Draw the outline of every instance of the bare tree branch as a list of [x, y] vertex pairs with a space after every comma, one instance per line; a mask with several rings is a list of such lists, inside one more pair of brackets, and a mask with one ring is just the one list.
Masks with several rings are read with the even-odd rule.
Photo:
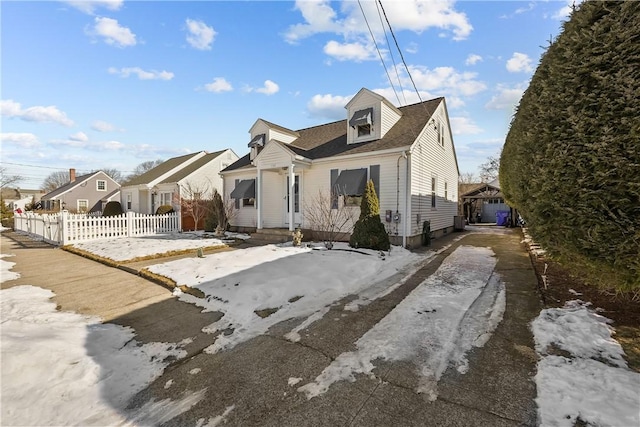
[[5, 167], [0, 167], [0, 188], [3, 188], [14, 185], [23, 180], [23, 177], [19, 175], [10, 175]]
[[304, 210], [305, 219], [309, 220], [312, 229], [317, 232], [327, 248], [331, 249], [334, 243], [340, 235], [349, 231], [353, 226], [355, 218], [355, 210], [347, 206], [339, 200], [336, 208], [332, 208], [332, 196], [328, 191], [319, 190], [318, 194], [307, 204], [305, 203]]

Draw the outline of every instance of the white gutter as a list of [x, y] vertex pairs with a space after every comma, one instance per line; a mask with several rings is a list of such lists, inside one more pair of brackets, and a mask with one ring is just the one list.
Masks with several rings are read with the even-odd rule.
[[411, 193], [410, 184], [410, 160], [411, 152], [409, 151], [405, 157], [406, 161], [405, 180], [405, 204], [404, 215], [405, 219], [404, 224], [403, 243], [403, 247], [406, 248], [407, 246], [407, 236], [410, 231], [410, 223], [411, 219], [409, 216], [410, 197]]

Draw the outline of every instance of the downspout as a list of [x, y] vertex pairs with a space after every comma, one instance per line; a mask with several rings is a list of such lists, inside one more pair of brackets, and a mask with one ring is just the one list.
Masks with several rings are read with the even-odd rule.
[[[397, 160], [397, 184], [396, 207], [396, 214], [400, 213], [399, 208], [400, 186], [400, 169], [399, 162], [400, 164], [400, 159], [404, 158], [407, 159], [407, 155], [406, 151], [403, 151]], [[406, 243], [406, 235], [403, 235], [403, 247], [405, 247]], [[399, 228], [398, 222], [396, 222], [396, 236], [398, 233], [398, 226]]]
[[403, 247], [407, 249], [407, 236], [410, 231], [410, 226], [411, 222], [409, 216], [410, 198], [411, 194], [410, 181], [410, 158], [411, 152], [405, 153], [404, 151], [403, 153], [406, 160], [405, 181], [405, 211], [404, 215], [405, 219], [404, 223], [403, 243]]

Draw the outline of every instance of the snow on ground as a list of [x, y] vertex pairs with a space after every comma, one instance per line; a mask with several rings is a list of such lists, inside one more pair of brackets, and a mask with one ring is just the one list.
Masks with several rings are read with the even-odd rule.
[[532, 323], [537, 352], [541, 355], [536, 376], [538, 413], [541, 426], [573, 427], [578, 419], [589, 425], [630, 426], [640, 426], [640, 374], [628, 369], [621, 346], [612, 337], [613, 329], [609, 326], [610, 320], [596, 313], [580, 300], [569, 301], [563, 308], [553, 308], [542, 310], [540, 314]]
[[167, 359], [184, 357], [187, 353], [177, 345], [169, 343], [152, 343], [141, 345], [133, 339], [135, 334], [132, 329], [112, 324], [102, 324], [98, 318], [57, 311], [56, 304], [50, 300], [54, 295], [51, 291], [32, 286], [18, 286], [0, 291], [2, 319], [0, 350], [2, 356], [1, 383], [2, 398], [1, 417], [3, 425], [148, 425], [166, 421], [187, 410], [204, 396], [204, 391], [184, 394], [174, 401], [150, 402], [138, 410], [125, 411], [126, 404], [131, 397], [161, 375], [168, 363]]
[[386, 316], [355, 343], [357, 349], [340, 355], [312, 382], [298, 388], [298, 392], [304, 392], [309, 399], [326, 392], [333, 383], [343, 380], [355, 381], [355, 374], [370, 374], [374, 368], [373, 361], [380, 359], [391, 361], [411, 361], [416, 365], [421, 376], [418, 392], [427, 393], [431, 400], [437, 398], [436, 384], [442, 374], [451, 363], [458, 365], [460, 371], [465, 372], [466, 360], [463, 355], [473, 346], [482, 346], [501, 320], [505, 305], [504, 287], [493, 272], [497, 260], [490, 249], [466, 246], [460, 246], [444, 261], [436, 272], [417, 287]]
[[[73, 246], [77, 248], [105, 258], [120, 262], [130, 260], [136, 258], [149, 256], [176, 251], [224, 245], [230, 240], [207, 237], [209, 235], [202, 233], [170, 233], [144, 237], [119, 238], [115, 239], [99, 240], [88, 242], [74, 244]], [[231, 238], [246, 238], [241, 235], [236, 233], [226, 237]]]
[[19, 279], [20, 274], [16, 272], [10, 271], [16, 263], [2, 260], [1, 258], [9, 257], [14, 255], [0, 254], [0, 283], [7, 281]]
[[[218, 311], [224, 313], [223, 317], [207, 329], [211, 332], [234, 329], [229, 335], [221, 334], [207, 352], [212, 353], [235, 346], [239, 343], [265, 333], [271, 326], [288, 319], [309, 317], [305, 327], [322, 317], [330, 305], [347, 295], [356, 294], [383, 280], [390, 278], [399, 271], [412, 268], [423, 257], [398, 247], [392, 247], [391, 254], [368, 250], [351, 251], [345, 243], [337, 243], [333, 250], [316, 250], [306, 247], [293, 247], [289, 245], [269, 245], [208, 255], [203, 258], [188, 258], [148, 267], [151, 272], [171, 278], [181, 285], [197, 288], [205, 294], [205, 298], [199, 298], [192, 295], [175, 291], [181, 300], [195, 304], [209, 311]], [[255, 312], [269, 309], [277, 311], [263, 318]], [[295, 341], [298, 330], [294, 330], [291, 339]]]

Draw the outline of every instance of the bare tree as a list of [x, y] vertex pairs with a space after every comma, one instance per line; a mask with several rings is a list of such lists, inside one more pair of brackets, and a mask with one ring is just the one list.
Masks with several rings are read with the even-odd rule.
[[52, 191], [70, 182], [70, 177], [68, 171], [58, 171], [50, 173], [43, 182], [42, 186], [42, 190], [46, 192]]
[[126, 181], [130, 181], [135, 178], [156, 167], [164, 162], [164, 160], [159, 159], [155, 160], [147, 161], [141, 163], [134, 168], [133, 172], [124, 179]]
[[461, 184], [470, 184], [477, 183], [479, 178], [476, 177], [476, 175], [470, 172], [464, 172], [459, 175], [459, 180], [457, 181]]
[[123, 174], [118, 170], [114, 168], [105, 168], [101, 169], [98, 169], [103, 172], [110, 177], [115, 181], [120, 184], [123, 180]]
[[222, 230], [226, 230], [233, 219], [235, 219], [239, 211], [235, 207], [235, 203], [233, 199], [228, 198], [223, 201], [222, 205], [222, 209], [223, 215], [222, 214], [223, 221], [219, 220], [219, 226]]
[[307, 204], [305, 203], [304, 215], [309, 221], [313, 230], [317, 232], [324, 243], [327, 249], [331, 249], [334, 243], [340, 235], [349, 231], [352, 227], [355, 221], [354, 210], [347, 206], [339, 200], [335, 200], [336, 196], [327, 191], [319, 190], [317, 195]]
[[210, 182], [194, 183], [189, 181], [180, 186], [180, 200], [178, 200], [182, 213], [190, 217], [194, 220], [194, 230], [198, 231], [198, 224], [212, 211], [213, 205], [212, 200], [213, 194], [213, 190]]
[[0, 167], [0, 188], [3, 188], [14, 185], [23, 180], [23, 177], [19, 175], [14, 175], [8, 174], [7, 168], [3, 167]]
[[501, 151], [495, 156], [490, 156], [485, 163], [481, 164], [479, 168], [481, 181], [486, 183], [495, 179], [498, 177], [500, 162]]

